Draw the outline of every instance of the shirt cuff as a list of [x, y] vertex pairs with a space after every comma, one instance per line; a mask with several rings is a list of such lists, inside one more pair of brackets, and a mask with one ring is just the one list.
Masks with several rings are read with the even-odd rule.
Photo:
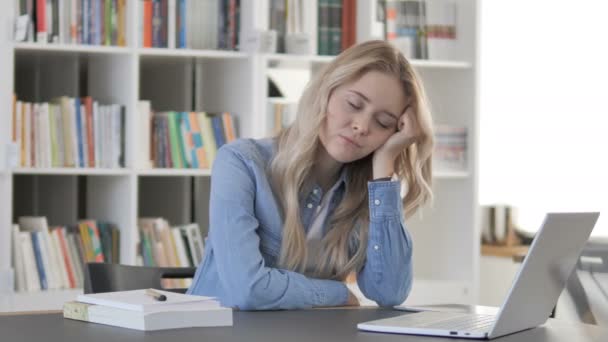
[[348, 300], [348, 290], [345, 284], [341, 282], [333, 280], [314, 279], [310, 279], [312, 286], [312, 290], [313, 306], [319, 307], [322, 306], [341, 306], [346, 304]]
[[370, 220], [394, 217], [398, 217], [401, 211], [402, 203], [400, 195], [401, 185], [400, 181], [379, 181], [375, 182], [368, 182]]

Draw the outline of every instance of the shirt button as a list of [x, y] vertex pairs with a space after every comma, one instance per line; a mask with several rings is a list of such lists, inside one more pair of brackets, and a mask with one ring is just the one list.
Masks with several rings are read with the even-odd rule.
[[378, 250], [379, 248], [379, 246], [378, 245], [374, 245], [374, 250]]
[[380, 205], [381, 201], [380, 203], [380, 200], [376, 199], [374, 202], [375, 205]]
[[318, 194], [319, 190], [318, 189], [314, 189], [313, 192], [314, 194]]
[[307, 206], [310, 210], [313, 206], [313, 204], [312, 203], [308, 203]]

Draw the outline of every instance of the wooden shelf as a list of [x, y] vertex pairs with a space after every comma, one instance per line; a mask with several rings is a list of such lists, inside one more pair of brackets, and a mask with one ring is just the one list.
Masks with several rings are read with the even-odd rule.
[[528, 245], [519, 245], [509, 246], [491, 245], [483, 244], [481, 247], [481, 253], [483, 256], [487, 256], [504, 257], [511, 258], [524, 256], [527, 254], [529, 247]]

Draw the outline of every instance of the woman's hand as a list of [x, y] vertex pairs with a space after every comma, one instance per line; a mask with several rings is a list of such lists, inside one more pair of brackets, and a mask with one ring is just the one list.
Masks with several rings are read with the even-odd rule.
[[349, 306], [360, 306], [360, 304], [356, 296], [349, 290], [348, 291], [348, 299], [346, 304], [344, 305]]
[[397, 130], [379, 149], [374, 152], [373, 161], [373, 175], [374, 179], [387, 177], [391, 177], [394, 172], [394, 162], [398, 155], [406, 148], [417, 140], [422, 133], [419, 125], [416, 119], [415, 113], [412, 107], [408, 105], [399, 120]]

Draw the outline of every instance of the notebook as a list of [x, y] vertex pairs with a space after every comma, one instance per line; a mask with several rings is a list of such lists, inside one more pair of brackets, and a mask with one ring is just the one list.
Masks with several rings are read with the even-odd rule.
[[101, 305], [129, 310], [145, 312], [156, 310], [171, 310], [173, 306], [180, 304], [198, 304], [202, 305], [210, 301], [215, 302], [215, 298], [209, 297], [191, 295], [159, 290], [153, 290], [167, 297], [165, 301], [158, 301], [146, 294], [144, 289], [140, 290], [122, 291], [91, 294], [83, 294], [77, 296], [77, 301], [84, 303]]

